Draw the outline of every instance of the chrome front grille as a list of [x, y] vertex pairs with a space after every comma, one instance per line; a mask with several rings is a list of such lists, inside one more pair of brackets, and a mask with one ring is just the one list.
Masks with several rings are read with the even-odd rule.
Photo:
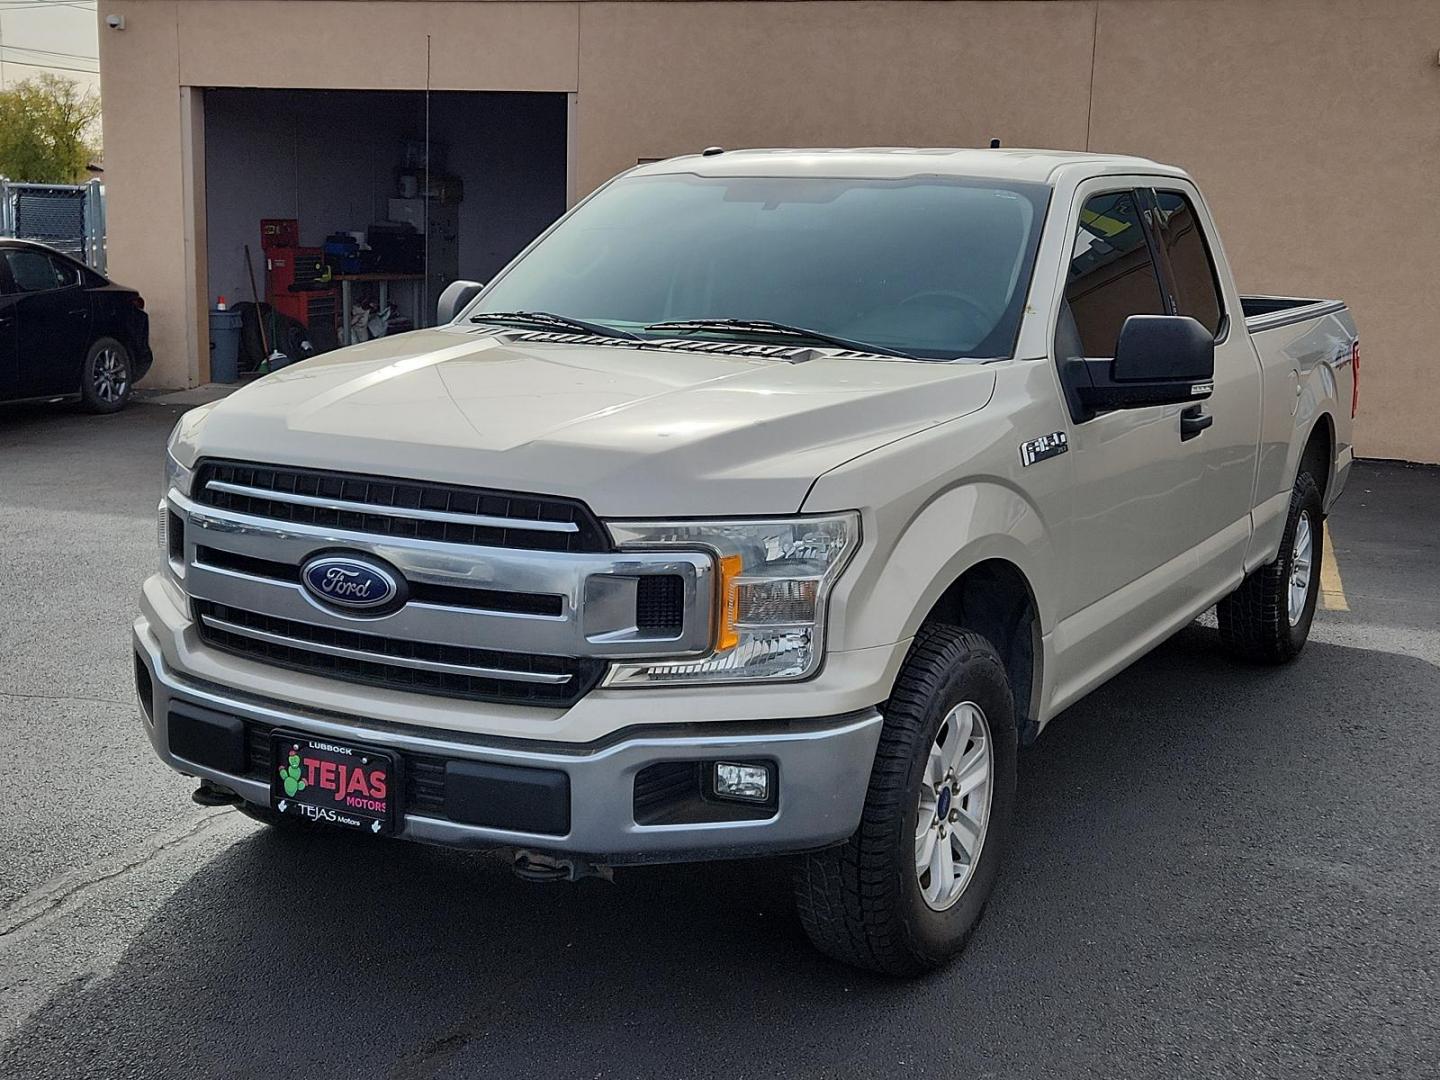
[[[409, 596], [418, 601], [458, 608], [553, 617], [562, 616], [564, 608], [564, 597], [559, 595], [482, 589], [417, 582], [409, 586]], [[206, 567], [228, 570], [253, 577], [299, 585], [300, 566], [263, 559], [205, 546], [196, 546], [196, 562]], [[646, 626], [650, 611], [643, 594], [637, 607], [639, 625]], [[669, 616], [678, 605], [670, 603], [664, 613]], [[676, 579], [666, 577], [658, 580], [669, 582]], [[656, 591], [641, 588], [642, 593]]]
[[[701, 656], [710, 646], [714, 583], [712, 556], [669, 551], [620, 553], [609, 549], [608, 534], [585, 506], [572, 501], [236, 462], [201, 461], [189, 494], [172, 489], [168, 495], [177, 547], [170, 564], [190, 598], [199, 641], [222, 652], [343, 681], [411, 692], [514, 704], [566, 707], [597, 685], [610, 658]], [[312, 557], [348, 553], [382, 561], [405, 579], [405, 603], [380, 615], [341, 611], [314, 598], [302, 583], [301, 569]], [[539, 536], [558, 537], [571, 551], [534, 547]], [[456, 536], [491, 538], [493, 543], [457, 542]], [[530, 517], [490, 520], [500, 510]]]
[[422, 693], [506, 703], [564, 707], [572, 704], [596, 685], [604, 670], [603, 661], [509, 653], [386, 637], [382, 635], [292, 621], [198, 599], [193, 604], [200, 637], [207, 644], [235, 654], [293, 669], [365, 684]]
[[583, 504], [573, 500], [346, 473], [210, 459], [199, 464], [194, 481], [195, 499], [204, 505], [275, 520], [348, 529], [376, 535], [431, 540], [459, 544], [548, 551], [595, 552], [611, 549], [606, 531]]

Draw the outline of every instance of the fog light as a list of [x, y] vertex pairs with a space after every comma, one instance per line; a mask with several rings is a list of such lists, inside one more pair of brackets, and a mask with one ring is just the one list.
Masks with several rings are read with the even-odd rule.
[[763, 765], [717, 762], [714, 768], [713, 786], [716, 797], [751, 802], [768, 802], [771, 791], [771, 771], [769, 766]]

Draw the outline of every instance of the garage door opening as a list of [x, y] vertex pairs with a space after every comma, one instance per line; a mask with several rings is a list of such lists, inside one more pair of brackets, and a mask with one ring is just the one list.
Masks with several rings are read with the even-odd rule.
[[[238, 368], [242, 377], [268, 371], [267, 350], [295, 360], [358, 340], [434, 325], [436, 299], [449, 282], [462, 277], [486, 282], [565, 210], [567, 195], [567, 98], [553, 93], [208, 89], [204, 95], [206, 244], [209, 306], [223, 299], [245, 322]], [[251, 266], [260, 307], [252, 306]]]

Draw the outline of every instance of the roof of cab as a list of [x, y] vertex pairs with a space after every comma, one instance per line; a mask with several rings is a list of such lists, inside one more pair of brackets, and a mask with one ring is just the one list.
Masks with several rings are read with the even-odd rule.
[[1079, 165], [1096, 174], [1128, 173], [1184, 175], [1182, 170], [1139, 157], [1086, 152], [1038, 149], [888, 148], [841, 149], [746, 149], [676, 157], [636, 167], [629, 175], [684, 173], [714, 176], [811, 176], [889, 179], [926, 175], [982, 177], [1053, 184], [1057, 171]]

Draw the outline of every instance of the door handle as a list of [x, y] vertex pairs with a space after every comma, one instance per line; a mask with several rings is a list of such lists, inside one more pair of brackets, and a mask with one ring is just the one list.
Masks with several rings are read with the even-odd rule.
[[1214, 416], [1203, 412], [1201, 405], [1194, 405], [1183, 410], [1180, 415], [1180, 433], [1181, 441], [1186, 441], [1198, 436], [1214, 423]]

